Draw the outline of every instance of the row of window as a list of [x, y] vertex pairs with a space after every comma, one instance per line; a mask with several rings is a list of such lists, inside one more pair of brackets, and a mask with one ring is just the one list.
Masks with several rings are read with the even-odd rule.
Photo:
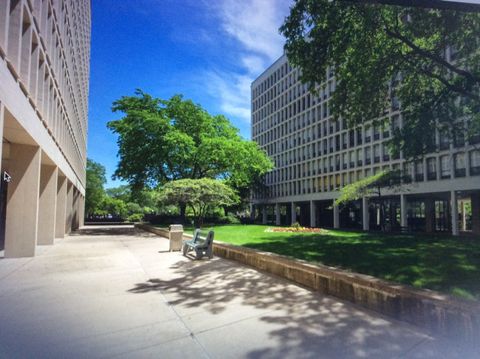
[[428, 157], [423, 161], [415, 163], [395, 163], [381, 167], [377, 166], [373, 168], [365, 168], [354, 171], [346, 171], [341, 173], [319, 176], [321, 172], [319, 167], [315, 168], [315, 163], [306, 164], [278, 170], [269, 173], [266, 178], [267, 190], [263, 192], [259, 192], [254, 195], [254, 198], [272, 198], [280, 196], [291, 196], [311, 193], [326, 192], [338, 190], [343, 186], [387, 169], [398, 170], [402, 169], [406, 176], [406, 178], [416, 182], [431, 181], [442, 179], [460, 178], [467, 176], [467, 157], [468, 159], [468, 168], [470, 176], [476, 176], [480, 175], [480, 150], [472, 150], [468, 152], [468, 156], [462, 152], [457, 153], [452, 156], [446, 155], [435, 157]]
[[87, 1], [66, 1], [36, 0], [32, 2], [23, 0], [9, 0], [0, 3], [0, 28], [7, 32], [0, 32], [0, 46], [13, 68], [13, 76], [18, 76], [22, 88], [34, 108], [38, 112], [69, 163], [77, 174], [82, 178], [86, 157], [86, 148], [89, 53], [89, 6]]

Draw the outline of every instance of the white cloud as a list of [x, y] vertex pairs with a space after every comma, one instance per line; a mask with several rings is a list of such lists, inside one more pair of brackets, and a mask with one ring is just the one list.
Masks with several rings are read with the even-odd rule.
[[[210, 71], [206, 74], [205, 79], [209, 93], [220, 101], [220, 109], [228, 115], [235, 117], [247, 123], [250, 123], [250, 86], [252, 79], [251, 77], [232, 73]], [[247, 93], [247, 96], [242, 95]]]
[[271, 61], [275, 60], [281, 53], [283, 45], [283, 37], [278, 33], [278, 29], [287, 13], [289, 1], [281, 0], [249, 0], [245, 1], [229, 0], [224, 0], [217, 3], [217, 9], [224, 31], [241, 43], [245, 49], [262, 55]]
[[246, 55], [241, 58], [241, 60], [242, 64], [249, 74], [256, 75], [254, 74], [259, 74], [265, 70], [265, 62], [261, 57], [254, 55]]
[[238, 60], [237, 67], [242, 70], [235, 72], [227, 72], [218, 68], [206, 74], [210, 95], [215, 97], [219, 100], [221, 109], [229, 116], [238, 118], [249, 123], [250, 119], [250, 86], [252, 81], [267, 68], [283, 53], [284, 38], [279, 34], [278, 29], [289, 12], [290, 0], [220, 0], [212, 2], [205, 2], [205, 6], [210, 10], [220, 23], [220, 28], [223, 33], [239, 44], [237, 52], [233, 57]]

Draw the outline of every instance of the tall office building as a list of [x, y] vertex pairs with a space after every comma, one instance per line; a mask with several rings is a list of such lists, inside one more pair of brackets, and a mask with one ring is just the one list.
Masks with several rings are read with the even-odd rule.
[[72, 230], [82, 225], [84, 208], [90, 46], [90, 0], [1, 0], [0, 5], [0, 130], [2, 134], [1, 161], [2, 176], [0, 196], [0, 250], [4, 249], [4, 257], [34, 256], [37, 245], [48, 245]]
[[[327, 81], [319, 86], [318, 95], [312, 95], [299, 80], [299, 71], [288, 64], [287, 57], [283, 55], [252, 83], [252, 138], [265, 150], [275, 163], [275, 169], [266, 175], [267, 190], [253, 195], [253, 203], [255, 217], [264, 223], [286, 224], [299, 221], [301, 225], [340, 228], [353, 228], [367, 230], [379, 229], [382, 224], [391, 229], [408, 228], [412, 230], [450, 232], [456, 235], [462, 232], [480, 233], [480, 134], [469, 141], [459, 135], [453, 142], [440, 133], [435, 133], [436, 151], [415, 163], [407, 163], [402, 157], [392, 158], [386, 146], [394, 128], [402, 126], [402, 115], [396, 100], [380, 120], [384, 125], [366, 124], [355, 129], [349, 129], [344, 121], [334, 121], [330, 113], [329, 102], [335, 87], [334, 73], [327, 74]], [[412, 180], [395, 191], [383, 190], [381, 198], [375, 196], [367, 197], [340, 208], [332, 205], [343, 186], [387, 169], [403, 170]]]

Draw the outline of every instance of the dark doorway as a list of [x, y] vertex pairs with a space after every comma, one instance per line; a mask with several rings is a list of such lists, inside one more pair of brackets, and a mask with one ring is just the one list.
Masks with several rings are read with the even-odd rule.
[[7, 198], [8, 188], [8, 184], [10, 180], [10, 176], [5, 172], [4, 172], [0, 181], [0, 250], [4, 250], [5, 236], [6, 218]]
[[333, 216], [332, 201], [318, 201], [317, 204], [317, 226], [321, 228], [333, 228]]

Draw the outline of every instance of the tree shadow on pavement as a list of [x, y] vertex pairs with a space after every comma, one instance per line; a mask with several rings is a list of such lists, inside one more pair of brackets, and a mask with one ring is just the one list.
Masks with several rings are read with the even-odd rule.
[[[153, 292], [161, 292], [178, 313], [195, 310], [202, 311], [212, 316], [239, 315], [230, 321], [244, 330], [237, 332], [224, 325], [222, 330], [227, 334], [231, 329], [236, 335], [221, 335], [224, 348], [231, 342], [232, 351], [226, 356], [237, 356], [233, 348], [250, 348], [247, 356], [251, 358], [273, 358], [284, 357], [307, 358], [388, 358], [403, 355], [410, 357], [417, 357], [408, 351], [421, 343], [427, 343], [435, 346], [439, 344], [435, 339], [408, 325], [384, 318], [377, 314], [358, 308], [351, 304], [301, 288], [284, 280], [252, 269], [227, 260], [218, 259], [210, 261], [180, 261], [170, 266], [164, 278], [153, 278], [144, 283], [138, 283], [130, 292], [139, 294]], [[445, 348], [423, 351], [421, 358], [438, 358], [440, 353], [445, 353]], [[257, 323], [252, 330], [248, 325], [248, 319], [254, 316]], [[206, 324], [204, 331], [217, 329]], [[467, 353], [460, 351], [463, 358], [468, 357]], [[226, 353], [214, 353], [216, 357]]]

